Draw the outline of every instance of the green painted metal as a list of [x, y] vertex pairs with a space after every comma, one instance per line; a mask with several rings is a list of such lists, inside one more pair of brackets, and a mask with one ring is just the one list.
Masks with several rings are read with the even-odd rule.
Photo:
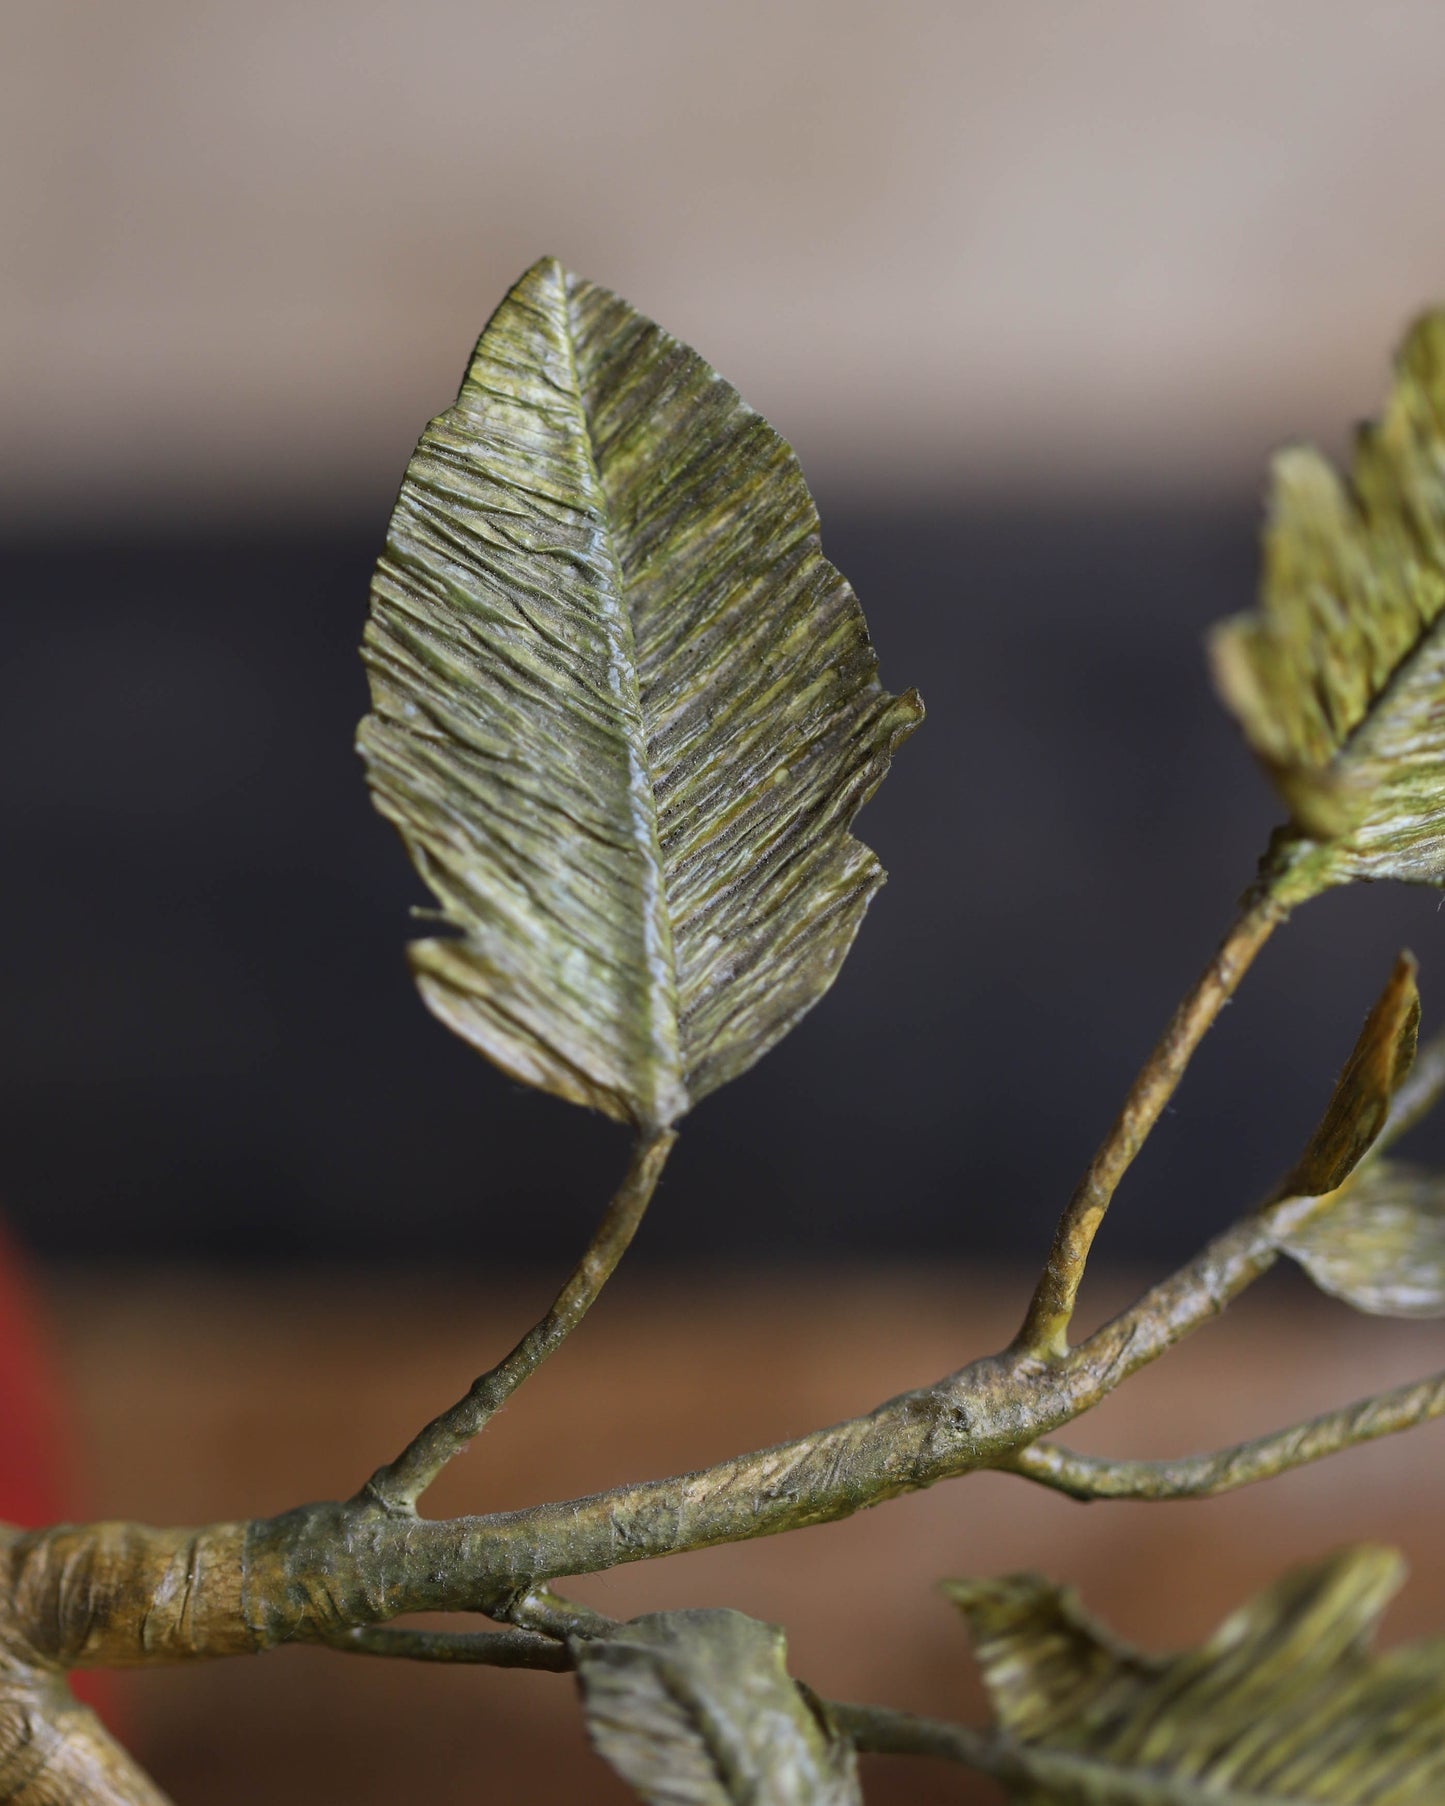
[[786, 1672], [786, 1639], [780, 1629], [729, 1610], [684, 1610], [644, 1616], [595, 1639], [575, 1640], [572, 1644], [589, 1736], [598, 1751], [650, 1806], [863, 1806], [853, 1748], [829, 1719], [826, 1708], [803, 1692]]
[[884, 872], [847, 828], [923, 712], [916, 696], [886, 693], [853, 590], [820, 552], [817, 515], [791, 449], [701, 358], [612, 294], [543, 259], [514, 286], [482, 334], [456, 404], [427, 428], [407, 471], [375, 577], [365, 647], [374, 704], [358, 738], [377, 808], [396, 825], [453, 934], [413, 944], [411, 966], [430, 1009], [513, 1077], [649, 1129], [667, 1125], [770, 1048], [830, 986]]
[[1218, 626], [1210, 642], [1217, 685], [1290, 810], [1291, 830], [1278, 844], [1269, 870], [1276, 894], [1295, 902], [1330, 885], [1362, 877], [1445, 883], [1445, 412], [1445, 311], [1419, 319], [1398, 354], [1395, 383], [1379, 420], [1361, 428], [1347, 479], [1311, 448], [1290, 449], [1274, 461], [1258, 610]]
[[1445, 1796], [1445, 1646], [1440, 1639], [1376, 1655], [1367, 1647], [1382, 1612], [1403, 1578], [1403, 1563], [1394, 1552], [1366, 1544], [1293, 1571], [1232, 1615], [1202, 1647], [1165, 1658], [1144, 1654], [1118, 1639], [1083, 1610], [1074, 1594], [1034, 1575], [947, 1583], [946, 1590], [967, 1617], [997, 1718], [1027, 1778], [1011, 1789], [1015, 1799], [1094, 1806], [1209, 1806], [1271, 1806], [1277, 1802], [1328, 1802], [1330, 1806], [1424, 1806]]

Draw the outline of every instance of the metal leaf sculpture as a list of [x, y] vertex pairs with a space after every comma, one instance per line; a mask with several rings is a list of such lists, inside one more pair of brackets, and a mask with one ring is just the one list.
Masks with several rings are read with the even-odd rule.
[[[1371, 1156], [1397, 1093], [1408, 1078], [1415, 1058], [1420, 1014], [1413, 956], [1401, 953], [1336, 1084], [1329, 1105], [1302, 1157], [1277, 1193], [1285, 1201], [1277, 1243], [1323, 1290], [1371, 1314], [1422, 1317], [1445, 1315], [1445, 1185], [1439, 1176]], [[1293, 1199], [1306, 1207], [1297, 1221]]]
[[817, 515], [790, 447], [697, 355], [612, 294], [544, 259], [521, 277], [484, 330], [456, 403], [426, 429], [407, 471], [374, 580], [364, 648], [374, 704], [358, 735], [376, 807], [396, 826], [454, 935], [412, 944], [411, 969], [430, 1009], [513, 1077], [647, 1128], [664, 1127], [771, 1047], [829, 987], [884, 872], [848, 826], [923, 713], [917, 697], [883, 691], [858, 601], [819, 548]]
[[1285, 1802], [1319, 1802], [1334, 1806], [1427, 1806], [1445, 1796], [1445, 1642], [1439, 1639], [1378, 1654], [1367, 1647], [1381, 1612], [1403, 1577], [1403, 1564], [1393, 1551], [1363, 1545], [1293, 1572], [1239, 1610], [1199, 1649], [1165, 1658], [1146, 1655], [1121, 1642], [1083, 1611], [1073, 1594], [1033, 1575], [946, 1585], [967, 1618], [1001, 1730], [1009, 1738], [1026, 1779], [1015, 1798], [1092, 1806], [1273, 1806]]
[[1445, 883], [1445, 467], [1445, 311], [1417, 321], [1399, 353], [1394, 386], [1380, 420], [1361, 429], [1347, 482], [1311, 448], [1290, 449], [1275, 461], [1258, 611], [1221, 624], [1211, 642], [1217, 685], [1290, 809], [1292, 831], [1276, 852], [1273, 872], [1278, 893], [1292, 900], [1354, 877]]
[[1379, 1161], [1367, 1168], [1323, 1215], [1280, 1239], [1280, 1246], [1302, 1266], [1319, 1288], [1370, 1314], [1400, 1317], [1439, 1317], [1445, 1314], [1445, 1177], [1400, 1163]]
[[1383, 990], [1368, 1014], [1351, 1054], [1336, 1083], [1327, 1108], [1296, 1165], [1280, 1189], [1280, 1197], [1310, 1197], [1328, 1194], [1343, 1185], [1367, 1154], [1384, 1128], [1392, 1099], [1410, 1073], [1417, 1050], [1420, 1009], [1414, 957], [1405, 951], [1398, 957]]
[[659, 1613], [635, 1620], [608, 1638], [573, 1645], [588, 1730], [595, 1748], [650, 1806], [862, 1806], [853, 1751], [829, 1721], [824, 1706], [805, 1695], [785, 1670], [786, 1641], [781, 1630], [727, 1609]]

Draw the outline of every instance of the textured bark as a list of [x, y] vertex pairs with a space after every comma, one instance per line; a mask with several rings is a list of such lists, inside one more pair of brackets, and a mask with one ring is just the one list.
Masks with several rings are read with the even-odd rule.
[[118, 1744], [95, 1715], [72, 1696], [63, 1675], [52, 1669], [0, 1658], [0, 1801], [13, 1806], [169, 1806], [166, 1797]]

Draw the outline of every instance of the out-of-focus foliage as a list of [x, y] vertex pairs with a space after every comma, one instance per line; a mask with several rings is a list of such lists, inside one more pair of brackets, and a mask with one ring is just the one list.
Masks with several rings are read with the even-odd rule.
[[1281, 1240], [1281, 1245], [1322, 1289], [1372, 1314], [1405, 1317], [1445, 1316], [1445, 1177], [1402, 1164], [1382, 1161], [1371, 1164], [1325, 1213]]
[[1401, 1559], [1390, 1551], [1364, 1545], [1291, 1573], [1236, 1612], [1200, 1648], [1164, 1658], [1143, 1654], [1117, 1639], [1083, 1610], [1073, 1594], [1033, 1575], [947, 1583], [946, 1590], [966, 1615], [997, 1718], [1031, 1775], [1014, 1797], [1044, 1806], [1270, 1806], [1283, 1802], [1318, 1802], [1336, 1806], [1427, 1806], [1445, 1796], [1445, 1639], [1375, 1654], [1368, 1647], [1381, 1612], [1403, 1577]]
[[1212, 637], [1213, 662], [1219, 688], [1289, 807], [1293, 834], [1276, 853], [1275, 878], [1281, 894], [1295, 898], [1354, 877], [1440, 882], [1445, 874], [1445, 613], [1445, 312], [1434, 312], [1417, 322], [1399, 354], [1394, 386], [1380, 420], [1361, 430], [1347, 480], [1311, 448], [1292, 449], [1275, 460], [1258, 612], [1223, 623]]

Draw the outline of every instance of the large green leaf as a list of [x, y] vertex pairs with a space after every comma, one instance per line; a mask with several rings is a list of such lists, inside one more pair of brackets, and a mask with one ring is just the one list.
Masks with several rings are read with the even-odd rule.
[[599, 1752], [650, 1806], [862, 1806], [853, 1751], [828, 1720], [824, 1709], [791, 1680], [785, 1668], [786, 1642], [781, 1630], [729, 1610], [693, 1610], [640, 1617], [607, 1639], [573, 1643], [589, 1736]]
[[947, 1590], [967, 1615], [1001, 1730], [1011, 1739], [1031, 1779], [1014, 1796], [1038, 1806], [1210, 1806], [1277, 1806], [1284, 1802], [1318, 1802], [1336, 1806], [1435, 1806], [1445, 1795], [1445, 1639], [1376, 1654], [1368, 1646], [1379, 1617], [1403, 1576], [1396, 1554], [1366, 1545], [1293, 1572], [1231, 1616], [1201, 1648], [1168, 1658], [1144, 1655], [1118, 1640], [1083, 1611], [1072, 1593], [1033, 1575], [947, 1584]]
[[664, 1126], [771, 1047], [829, 986], [884, 873], [847, 828], [922, 713], [918, 698], [883, 691], [862, 614], [848, 584], [820, 553], [816, 512], [790, 448], [701, 358], [611, 294], [544, 259], [518, 281], [483, 332], [456, 403], [428, 427], [408, 468], [375, 577], [365, 648], [374, 705], [358, 736], [377, 808], [396, 825], [453, 935], [414, 943], [409, 957], [425, 1001], [440, 1018], [514, 1077], [645, 1126]]
[[1437, 1317], [1445, 1315], [1445, 1177], [1398, 1163], [1378, 1161], [1367, 1168], [1323, 1214], [1282, 1238], [1280, 1244], [1323, 1290], [1370, 1314], [1404, 1317]]
[[1355, 877], [1445, 882], [1445, 475], [1445, 312], [1428, 314], [1413, 327], [1398, 357], [1395, 383], [1380, 421], [1361, 429], [1348, 482], [1312, 449], [1283, 453], [1275, 462], [1258, 612], [1224, 623], [1212, 636], [1213, 663], [1220, 692], [1273, 777], [1292, 814], [1292, 833], [1275, 854], [1274, 882], [1287, 898]]

